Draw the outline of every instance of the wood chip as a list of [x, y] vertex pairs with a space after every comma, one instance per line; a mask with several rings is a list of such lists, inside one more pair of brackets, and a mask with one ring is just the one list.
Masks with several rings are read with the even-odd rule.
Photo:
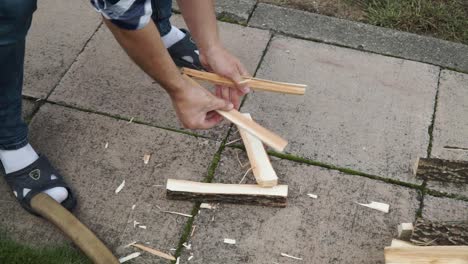
[[296, 257], [285, 253], [281, 253], [281, 256], [290, 258], [298, 260], [302, 260], [302, 258], [300, 257]]
[[318, 198], [318, 196], [314, 194], [308, 193], [307, 196], [311, 198], [316, 199]]
[[107, 149], [109, 145], [108, 141], [107, 143], [106, 141], [104, 148]]
[[131, 118], [128, 123], [132, 123], [134, 119], [134, 117], [131, 117]]
[[253, 168], [252, 167], [248, 169], [244, 174], [239, 183], [239, 184], [243, 184], [241, 183], [243, 182], [245, 178], [248, 174]]
[[197, 226], [195, 224], [194, 226], [193, 224], [192, 229], [190, 236], [193, 237], [195, 230]]
[[372, 202], [368, 204], [356, 203], [358, 204], [362, 206], [363, 206], [380, 211], [386, 213], [390, 212], [389, 211], [389, 205], [384, 203], [377, 202], [371, 201]]
[[237, 138], [239, 139], [236, 139], [225, 144], [225, 146], [228, 146], [241, 140], [241, 138]]
[[130, 209], [134, 210], [136, 206], [135, 204], [131, 206], [133, 207]]
[[144, 164], [148, 164], [151, 157], [151, 154], [145, 154], [143, 158]]
[[224, 238], [224, 243], [233, 245], [236, 244], [236, 240], [234, 239]]
[[181, 213], [172, 211], [164, 211], [162, 212], [167, 213], [174, 214], [187, 217], [193, 217], [192, 215], [188, 214]]
[[123, 263], [132, 259], [139, 257], [142, 254], [139, 252], [135, 252], [131, 254], [121, 258], [119, 260], [120, 263]]
[[138, 241], [134, 241], [130, 243], [122, 247], [126, 248], [129, 247], [137, 242]]
[[187, 260], [190, 261], [192, 259], [193, 259], [194, 256], [192, 254], [190, 257], [189, 256]]
[[147, 226], [143, 225], [139, 225], [141, 226], [137, 226], [142, 229], [147, 229]]
[[134, 221], [133, 222], [134, 229], [138, 224], [139, 226], [140, 222]]
[[125, 180], [123, 180], [123, 182], [119, 185], [115, 191], [116, 195], [117, 194], [122, 190], [125, 185]]
[[170, 260], [176, 260], [174, 256], [165, 253], [158, 250], [147, 247], [143, 245], [137, 244], [133, 244], [132, 246], [140, 249], [157, 256]]
[[208, 203], [201, 203], [200, 206], [201, 209], [213, 209], [216, 208], [212, 205]]
[[187, 250], [191, 250], [191, 244], [189, 244], [186, 242], [181, 245], [184, 246]]

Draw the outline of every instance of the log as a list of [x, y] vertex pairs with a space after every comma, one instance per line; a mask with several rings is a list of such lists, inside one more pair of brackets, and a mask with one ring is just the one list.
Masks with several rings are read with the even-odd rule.
[[[277, 151], [282, 152], [288, 143], [288, 142], [276, 134], [244, 116], [239, 112], [235, 109], [231, 109], [233, 110], [227, 111], [216, 110], [217, 114], [218, 113], [233, 123], [242, 128], [251, 134], [258, 138], [266, 144], [271, 147]], [[183, 73], [183, 78], [192, 83], [199, 86], [199, 84], [188, 76]]]
[[450, 263], [463, 264], [468, 264], [468, 246], [413, 246], [415, 247], [409, 246], [407, 247], [387, 247], [384, 249], [385, 261], [386, 264], [429, 264], [427, 263], [436, 264], [446, 264]]
[[[242, 76], [243, 79], [242, 84], [248, 84], [249, 87], [253, 89], [274, 92], [290, 94], [301, 95], [305, 94], [305, 89], [307, 85], [272, 81], [250, 77]], [[190, 76], [196, 79], [207, 81], [209, 81], [215, 84], [230, 86], [232, 87], [236, 84], [229, 79], [221, 76], [214, 73], [207, 72], [186, 68], [182, 68], [182, 73]]]
[[269, 188], [263, 188], [257, 185], [243, 184], [232, 184], [210, 183], [205, 183], [172, 179], [168, 179], [166, 189], [166, 195], [168, 199], [197, 201], [202, 202], [220, 202], [242, 204], [260, 205], [278, 207], [285, 207], [287, 203], [288, 185], [279, 185]]
[[[267, 154], [261, 141], [243, 129], [244, 128], [239, 127], [239, 131], [243, 141], [252, 169], [254, 176], [256, 180], [257, 184], [263, 187], [271, 187], [277, 185], [278, 178], [272, 166], [269, 158]], [[252, 121], [250, 114], [244, 113], [243, 115]]]
[[428, 158], [420, 158], [417, 163], [416, 177], [419, 177], [426, 180], [431, 181], [449, 182], [459, 184], [468, 184], [468, 161], [453, 161], [440, 159]]
[[414, 224], [414, 229], [410, 239], [411, 242], [418, 245], [468, 245], [468, 221], [450, 221], [440, 222], [430, 221], [425, 219], [419, 218]]

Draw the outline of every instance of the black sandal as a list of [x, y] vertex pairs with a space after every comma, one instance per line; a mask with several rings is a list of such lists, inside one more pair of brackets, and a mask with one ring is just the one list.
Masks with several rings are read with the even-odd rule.
[[204, 69], [200, 62], [198, 51], [198, 49], [196, 45], [192, 39], [191, 34], [185, 29], [179, 29], [185, 33], [185, 37], [174, 44], [168, 49], [168, 51], [173, 60], [178, 67], [185, 67], [200, 70]]
[[30, 205], [31, 199], [37, 194], [49, 189], [56, 187], [63, 187], [67, 189], [68, 193], [67, 199], [60, 204], [70, 211], [76, 206], [76, 200], [72, 193], [71, 189], [68, 187], [63, 178], [52, 166], [46, 157], [40, 154], [40, 157], [33, 163], [27, 167], [15, 172], [5, 175], [6, 182], [12, 189], [15, 196], [23, 208], [35, 215], [39, 215], [34, 212]]

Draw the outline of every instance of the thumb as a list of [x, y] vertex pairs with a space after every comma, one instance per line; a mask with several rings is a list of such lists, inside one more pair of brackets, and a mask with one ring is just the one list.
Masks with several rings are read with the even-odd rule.
[[209, 109], [210, 111], [214, 110], [218, 110], [229, 111], [233, 109], [234, 107], [232, 103], [228, 101], [217, 97], [213, 97], [212, 109]]

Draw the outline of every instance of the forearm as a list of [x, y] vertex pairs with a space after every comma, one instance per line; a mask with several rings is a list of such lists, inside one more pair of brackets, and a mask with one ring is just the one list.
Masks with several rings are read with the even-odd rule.
[[213, 0], [177, 0], [178, 4], [185, 21], [197, 45], [201, 52], [206, 52], [211, 48], [220, 44], [219, 36], [218, 32]]
[[134, 62], [151, 77], [159, 83], [171, 96], [179, 92], [183, 86], [183, 79], [182, 79], [179, 71], [168, 53], [161, 40], [160, 35], [153, 21], [150, 21], [144, 28], [137, 30], [127, 30], [119, 28], [109, 21], [105, 19], [104, 20], [106, 24], [113, 34], [116, 39]]

